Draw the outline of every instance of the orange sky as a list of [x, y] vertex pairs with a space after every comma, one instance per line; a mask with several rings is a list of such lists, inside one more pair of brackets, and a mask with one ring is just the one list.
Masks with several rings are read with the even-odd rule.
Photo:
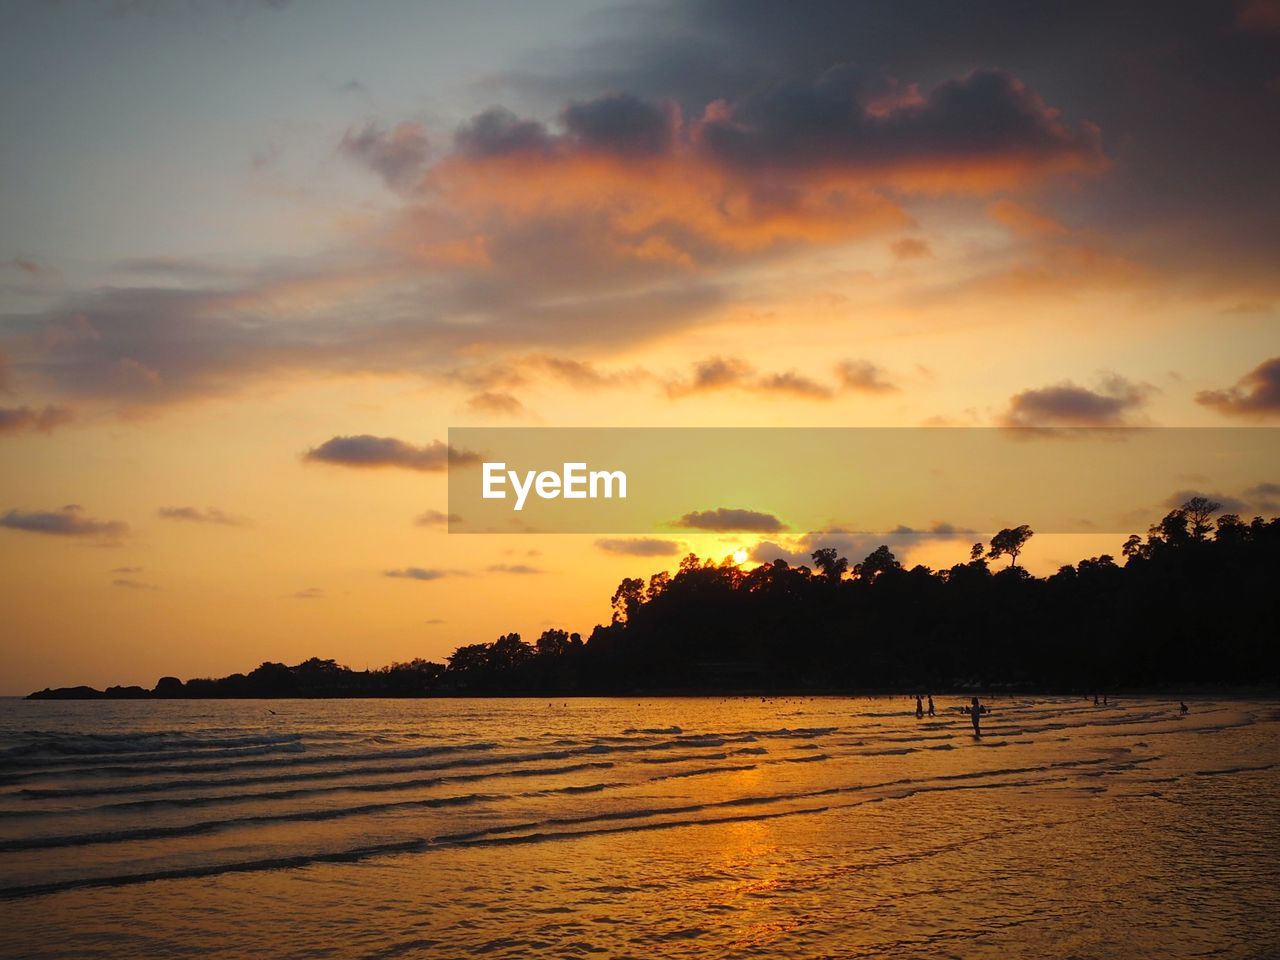
[[[578, 535], [459, 536], [414, 518], [448, 508], [444, 473], [391, 466], [373, 469], [303, 458], [330, 438], [369, 435], [424, 447], [458, 426], [1219, 426], [1275, 423], [1280, 410], [1272, 172], [1279, 161], [1275, 34], [1227, 5], [1188, 5], [1166, 23], [1092, 22], [1055, 7], [1062, 44], [1014, 16], [1000, 44], [927, 19], [906, 3], [873, 49], [847, 21], [868, 9], [815, 4], [785, 33], [772, 28], [770, 11], [745, 11], [726, 34], [716, 4], [685, 7], [673, 37], [663, 6], [567, 5], [538, 24], [518, 5], [491, 30], [456, 10], [388, 5], [386, 22], [346, 34], [343, 10], [322, 5], [115, 16], [71, 5], [12, 13], [0, 58], [24, 82], [0, 107], [0, 121], [27, 134], [0, 157], [0, 571], [0, 695], [65, 684], [153, 683], [160, 674], [212, 675], [319, 654], [359, 667], [447, 652], [516, 629], [530, 638], [550, 625], [590, 632], [620, 578], [674, 567], [680, 557], [620, 555]], [[1167, 492], [1212, 492], [1241, 513], [1274, 512], [1279, 477], [1222, 478], [1170, 475]], [[1039, 535], [1024, 558], [1037, 573], [1119, 546], [1117, 537]], [[909, 561], [945, 565], [967, 558], [970, 536], [928, 538], [909, 550]], [[760, 536], [672, 534], [682, 549], [720, 558]], [[1160, 501], [1122, 504], [1140, 533], [1169, 507]], [[663, 56], [684, 46], [708, 50], [701, 72]], [[1201, 71], [1192, 79], [1164, 54], [1175, 42]], [[1092, 37], [1098, 63], [1084, 73], [1071, 51]], [[387, 575], [410, 567], [441, 572], [434, 580]], [[104, 79], [71, 92], [79, 70]], [[616, 56], [593, 60], [612, 37]]]

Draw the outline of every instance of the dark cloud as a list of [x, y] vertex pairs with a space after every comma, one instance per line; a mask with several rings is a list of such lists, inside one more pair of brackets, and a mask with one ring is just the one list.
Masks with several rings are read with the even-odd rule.
[[680, 114], [673, 104], [653, 104], [628, 94], [611, 94], [589, 101], [571, 103], [564, 111], [562, 118], [567, 131], [584, 149], [603, 150], [623, 155], [644, 156], [665, 154], [672, 148]]
[[383, 575], [390, 578], [409, 579], [421, 581], [431, 581], [448, 577], [465, 575], [462, 571], [452, 570], [421, 568], [423, 567], [410, 566], [408, 567], [384, 570]]
[[885, 378], [885, 371], [875, 364], [865, 360], [846, 360], [837, 366], [837, 374], [843, 388], [852, 391], [876, 394], [895, 392], [899, 389]]
[[486, 568], [487, 573], [522, 575], [529, 575], [540, 574], [544, 572], [540, 569], [526, 564], [496, 564]]
[[1072, 128], [1027, 85], [1003, 70], [978, 70], [961, 79], [940, 83], [924, 98], [862, 68], [842, 65], [830, 69], [814, 82], [787, 81], [711, 113], [700, 129], [702, 141], [717, 159], [738, 168], [771, 170], [794, 169], [866, 171], [891, 181], [922, 168], [933, 179], [961, 181], [994, 165], [1004, 172], [1098, 169], [1103, 158], [1097, 129], [1087, 124]]
[[[978, 69], [997, 68], [1043, 94], [1062, 115], [1045, 116], [1009, 89], [973, 99], [993, 104], [998, 114], [971, 113], [971, 131], [945, 125], [915, 143], [995, 142], [1015, 131], [1051, 149], [1063, 130], [1088, 151], [1090, 138], [1081, 120], [1097, 122], [1113, 162], [1105, 178], [1052, 196], [1052, 210], [1108, 232], [1132, 258], [1158, 265], [1179, 279], [1238, 280], [1276, 292], [1274, 265], [1280, 250], [1280, 193], [1271, 187], [1280, 152], [1280, 111], [1275, 65], [1280, 56], [1280, 33], [1263, 26], [1276, 20], [1272, 0], [1145, 0], [1117, 5], [1100, 0], [1053, 0], [1029, 5], [1016, 0], [979, 0], [959, 6], [931, 0], [813, 0], [798, 6], [762, 0], [664, 0], [621, 6], [596, 18], [599, 30], [593, 41], [566, 52], [553, 73], [544, 57], [510, 77], [509, 87], [561, 97], [624, 89], [649, 100], [675, 99], [692, 118], [715, 100], [738, 106], [754, 96], [795, 107], [780, 109], [760, 129], [775, 131], [780, 146], [789, 121], [814, 140], [809, 152], [823, 156], [819, 134], [829, 126], [840, 139], [856, 129], [841, 99], [812, 90], [831, 69], [860, 64], [861, 76], [843, 82], [864, 100], [907, 94], [914, 83], [935, 92]], [[953, 117], [966, 114], [959, 104], [946, 104]], [[869, 150], [875, 139], [851, 146], [854, 152]], [[749, 128], [741, 137], [749, 143], [762, 134]], [[868, 79], [897, 78], [897, 86]], [[926, 112], [918, 102], [908, 112]]]
[[626, 539], [602, 538], [595, 541], [594, 546], [607, 553], [630, 556], [649, 557], [676, 555], [680, 550], [682, 544], [678, 541], [655, 538], [634, 538]]
[[1196, 396], [1196, 402], [1215, 409], [1228, 416], [1251, 417], [1265, 417], [1280, 414], [1280, 357], [1275, 357], [1264, 362], [1240, 379], [1235, 386], [1224, 390], [1201, 391]]
[[445, 526], [452, 523], [460, 523], [462, 519], [460, 515], [453, 513], [445, 513], [434, 509], [430, 509], [415, 517], [414, 524], [420, 526]]
[[455, 134], [455, 143], [460, 153], [481, 157], [495, 156], [550, 149], [552, 139], [545, 126], [540, 122], [522, 119], [506, 108], [492, 108], [478, 115], [458, 128]]
[[1115, 374], [1103, 378], [1096, 390], [1082, 387], [1068, 381], [1052, 386], [1022, 391], [1011, 398], [1008, 410], [1001, 417], [1001, 424], [1011, 427], [1104, 427], [1130, 425], [1130, 417], [1143, 407], [1152, 391], [1150, 387], [1134, 383]]
[[248, 522], [245, 518], [234, 516], [216, 508], [211, 507], [203, 510], [188, 506], [163, 507], [158, 510], [158, 516], [165, 519], [207, 524], [230, 526], [246, 526]]
[[399, 192], [410, 193], [418, 188], [425, 173], [430, 155], [429, 145], [423, 126], [412, 122], [401, 122], [388, 131], [371, 122], [359, 131], [347, 131], [339, 145], [340, 152], [377, 173], [390, 188]]
[[13, 509], [0, 516], [0, 527], [27, 532], [92, 540], [108, 543], [117, 543], [128, 534], [128, 525], [122, 522], [95, 519], [85, 514], [82, 507], [72, 504], [53, 511], [24, 511]]
[[[442, 376], [481, 346], [489, 356], [509, 350], [616, 347], [686, 327], [723, 299], [719, 288], [704, 279], [665, 284], [654, 270], [643, 266], [633, 278], [603, 250], [600, 238], [575, 233], [558, 244], [538, 226], [512, 227], [493, 248], [493, 267], [474, 271], [445, 264], [380, 264], [356, 266], [338, 261], [268, 267], [198, 289], [172, 286], [109, 288], [73, 295], [64, 302], [39, 313], [0, 315], [0, 350], [31, 377], [64, 394], [120, 403], [131, 409], [232, 394], [262, 377], [413, 373]], [[426, 243], [408, 226], [407, 244]], [[643, 275], [651, 281], [637, 288], [627, 284]], [[348, 319], [357, 303], [360, 322]]]
[[785, 531], [787, 527], [783, 522], [773, 515], [746, 509], [721, 507], [714, 510], [689, 512], [673, 523], [672, 526], [701, 530], [731, 532], [775, 533]]
[[450, 466], [461, 466], [479, 462], [479, 455], [470, 451], [454, 450], [438, 439], [424, 446], [416, 446], [394, 438], [367, 435], [336, 436], [304, 454], [304, 460], [360, 468], [374, 468], [393, 467], [430, 472], [443, 472]]
[[5, 408], [0, 406], [0, 434], [21, 432], [28, 430], [48, 433], [74, 419], [74, 411], [64, 407], [47, 405], [38, 410], [27, 406]]

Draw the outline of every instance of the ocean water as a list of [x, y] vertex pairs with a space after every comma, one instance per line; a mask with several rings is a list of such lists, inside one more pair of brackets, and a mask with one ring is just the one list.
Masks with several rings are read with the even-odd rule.
[[1099, 708], [1081, 699], [997, 698], [976, 740], [956, 698], [938, 698], [939, 717], [917, 721], [912, 699], [882, 698], [99, 702], [0, 702], [0, 957], [818, 957], [1255, 958], [1280, 956], [1280, 705], [1273, 701], [1197, 699], [1186, 716], [1168, 699], [1127, 699]]

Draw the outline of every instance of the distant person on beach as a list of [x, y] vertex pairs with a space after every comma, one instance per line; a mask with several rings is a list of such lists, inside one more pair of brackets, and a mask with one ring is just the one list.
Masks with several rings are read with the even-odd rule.
[[970, 715], [975, 737], [981, 737], [980, 726], [980, 718], [982, 711], [978, 698], [975, 695], [971, 700]]
[[935, 707], [934, 700], [930, 694], [928, 697], [928, 702], [927, 713], [929, 717], [935, 717]]
[[924, 714], [922, 699], [918, 694], [916, 697], [916, 715], [917, 719], [922, 719]]
[[1098, 707], [1099, 703], [1099, 696], [1095, 693], [1093, 697], [1093, 705]]
[[1189, 711], [1189, 709], [1185, 702], [1180, 701], [1180, 714], [1187, 714]]

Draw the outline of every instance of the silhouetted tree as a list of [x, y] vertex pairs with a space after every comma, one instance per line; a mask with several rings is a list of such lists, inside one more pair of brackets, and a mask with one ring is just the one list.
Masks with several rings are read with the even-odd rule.
[[825, 576], [829, 581], [840, 581], [849, 568], [849, 562], [846, 558], [838, 556], [838, 551], [833, 548], [821, 548], [812, 552], [811, 557], [814, 562], [814, 567]]
[[992, 537], [988, 554], [989, 559], [997, 559], [1004, 555], [1010, 556], [1010, 567], [1017, 567], [1017, 559], [1028, 541], [1034, 534], [1028, 525], [1024, 524], [1016, 527], [1003, 529]]

